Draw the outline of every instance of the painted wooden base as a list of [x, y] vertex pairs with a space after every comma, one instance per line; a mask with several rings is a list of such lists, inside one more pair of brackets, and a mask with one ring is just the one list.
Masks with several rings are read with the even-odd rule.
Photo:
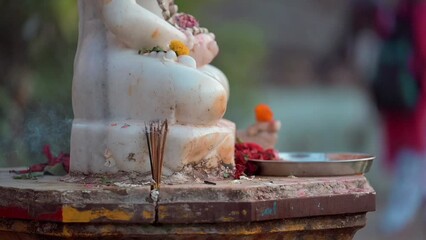
[[302, 218], [270, 221], [247, 223], [196, 224], [167, 224], [157, 225], [135, 224], [73, 224], [51, 223], [35, 222], [16, 220], [4, 220], [0, 221], [0, 229], [4, 229], [7, 224], [9, 231], [0, 231], [0, 239], [5, 240], [42, 240], [59, 239], [76, 240], [80, 239], [127, 240], [145, 239], [162, 240], [173, 239], [182, 240], [195, 239], [200, 240], [233, 239], [256, 240], [290, 239], [343, 240], [348, 240], [352, 239], [356, 232], [365, 225], [366, 221], [365, 214], [358, 214], [354, 215], [344, 215], [321, 217]]
[[71, 183], [65, 183], [56, 177], [44, 177], [37, 180], [14, 180], [9, 172], [0, 171], [0, 239], [162, 239], [332, 239], [352, 239], [355, 232], [366, 224], [365, 213], [375, 210], [375, 193], [364, 176], [309, 178], [256, 178], [252, 180], [235, 181], [231, 180], [218, 181], [215, 185], [197, 183], [162, 186], [158, 202], [153, 202], [150, 198], [150, 186], [118, 184], [99, 185]]

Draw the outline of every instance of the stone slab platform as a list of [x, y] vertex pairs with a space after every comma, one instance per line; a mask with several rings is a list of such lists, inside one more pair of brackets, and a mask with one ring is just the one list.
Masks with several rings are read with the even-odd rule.
[[160, 200], [155, 203], [150, 198], [151, 186], [118, 184], [101, 185], [68, 183], [60, 181], [58, 177], [43, 177], [36, 180], [15, 180], [8, 171], [0, 171], [0, 236], [17, 233], [48, 237], [60, 237], [74, 239], [92, 236], [113, 237], [119, 236], [136, 237], [131, 239], [138, 239], [143, 236], [163, 236], [174, 233], [174, 239], [181, 235], [183, 240], [190, 236], [204, 236], [196, 239], [207, 239], [231, 235], [252, 236], [257, 239], [265, 232], [274, 233], [278, 236], [299, 233], [307, 230], [312, 234], [334, 228], [336, 234], [345, 234], [349, 236], [365, 225], [365, 212], [375, 211], [375, 193], [364, 176], [356, 176], [312, 178], [256, 178], [252, 180], [231, 181], [219, 181], [214, 185], [199, 183], [172, 185], [162, 185], [160, 192]]

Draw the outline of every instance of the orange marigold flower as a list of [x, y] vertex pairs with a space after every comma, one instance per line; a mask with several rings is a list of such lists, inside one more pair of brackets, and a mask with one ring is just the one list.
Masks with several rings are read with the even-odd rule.
[[274, 118], [273, 113], [271, 109], [268, 105], [264, 104], [260, 104], [256, 106], [255, 110], [256, 120], [259, 122], [268, 122], [273, 120]]
[[189, 55], [190, 53], [190, 49], [182, 42], [178, 40], [172, 40], [169, 46], [171, 50], [175, 51], [178, 56], [185, 55]]

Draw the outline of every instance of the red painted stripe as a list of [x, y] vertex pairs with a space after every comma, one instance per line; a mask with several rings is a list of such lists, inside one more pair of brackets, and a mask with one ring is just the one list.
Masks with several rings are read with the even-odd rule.
[[47, 221], [62, 222], [63, 218], [63, 214], [62, 209], [63, 208], [58, 209], [53, 213], [43, 213], [36, 216], [35, 220], [42, 221]]
[[11, 206], [7, 206], [9, 207], [0, 207], [0, 218], [19, 219], [33, 220], [42, 221], [47, 221], [62, 222], [62, 216], [63, 216], [62, 212], [62, 208], [58, 208], [54, 211], [56, 212], [36, 213], [30, 214], [31, 210], [32, 209], [26, 209], [19, 207]]
[[21, 219], [32, 219], [28, 212], [28, 209], [24, 209], [19, 207], [8, 206], [10, 207], [0, 207], [0, 217], [2, 218]]

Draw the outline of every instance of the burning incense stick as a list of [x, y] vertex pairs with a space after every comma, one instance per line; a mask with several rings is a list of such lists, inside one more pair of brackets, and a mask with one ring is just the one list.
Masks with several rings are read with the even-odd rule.
[[151, 175], [154, 172], [152, 159], [151, 146], [150, 142], [150, 138], [148, 128], [145, 124], [145, 134], [147, 142], [149, 156], [151, 171]]
[[162, 122], [158, 121], [151, 122], [149, 125], [149, 131], [147, 125], [145, 128], [147, 142], [150, 161], [152, 178], [155, 182], [155, 190], [160, 188], [162, 173], [164, 153], [166, 138], [168, 131], [168, 124], [166, 120]]

